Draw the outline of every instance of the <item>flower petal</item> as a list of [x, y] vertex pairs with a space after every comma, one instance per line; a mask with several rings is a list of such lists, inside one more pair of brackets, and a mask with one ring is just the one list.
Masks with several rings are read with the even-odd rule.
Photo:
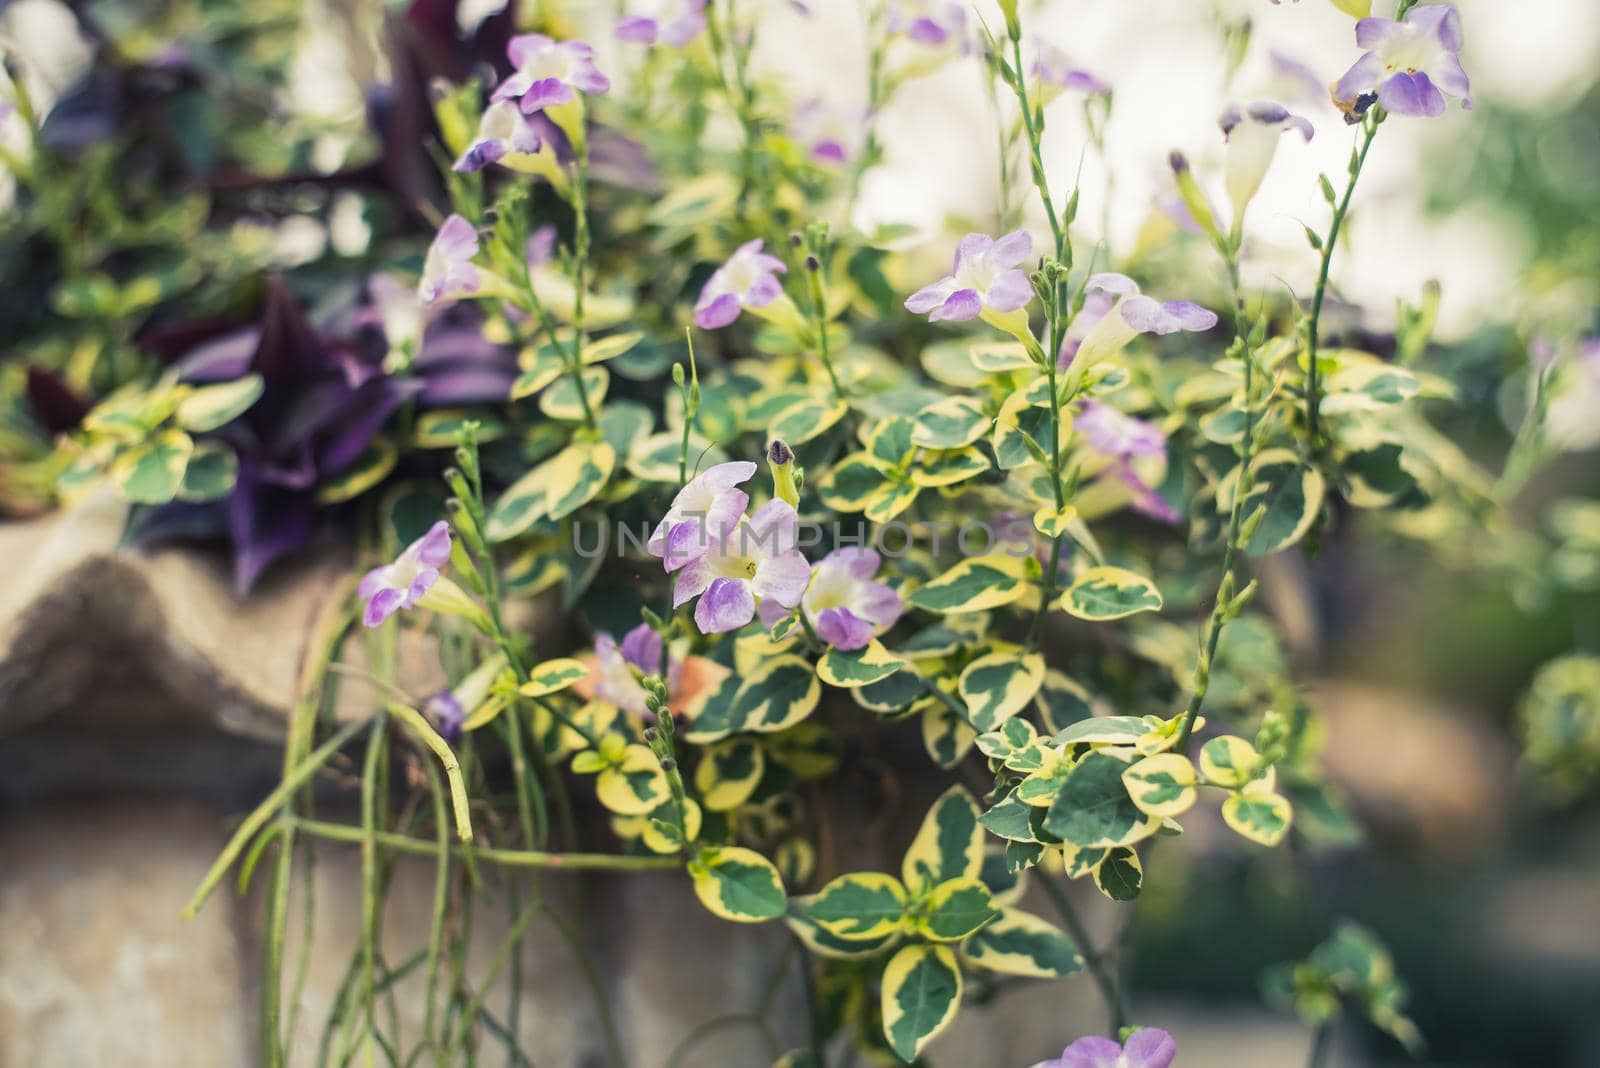
[[942, 305], [932, 311], [929, 316], [930, 321], [967, 321], [977, 317], [982, 310], [982, 300], [975, 289], [961, 289], [951, 294]]
[[739, 629], [750, 622], [755, 612], [755, 603], [749, 583], [736, 579], [721, 577], [714, 580], [696, 605], [694, 616], [696, 624], [702, 634], [722, 633]]
[[817, 634], [823, 641], [839, 649], [848, 651], [864, 648], [871, 642], [874, 628], [867, 622], [859, 618], [847, 608], [835, 607], [821, 611], [816, 620]]

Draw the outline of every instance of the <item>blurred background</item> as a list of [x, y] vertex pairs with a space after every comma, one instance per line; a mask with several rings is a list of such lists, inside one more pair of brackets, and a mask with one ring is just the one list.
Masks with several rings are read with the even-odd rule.
[[[1365, 924], [1390, 946], [1433, 1066], [1570, 1068], [1600, 1066], [1600, 813], [1595, 758], [1556, 788], [1527, 761], [1520, 708], [1536, 672], [1554, 658], [1600, 650], [1600, 597], [1589, 580], [1567, 581], [1548, 506], [1600, 488], [1600, 371], [1573, 376], [1551, 409], [1548, 463], [1516, 494], [1506, 530], [1344, 529], [1310, 559], [1272, 560], [1263, 577], [1284, 632], [1275, 646], [1329, 722], [1327, 761], [1365, 832], [1355, 841], [1266, 858], [1196, 824], [1139, 898], [1123, 955], [1138, 1017], [1178, 1035], [1181, 1064], [1274, 1068], [1303, 1062], [1306, 1034], [1290, 1013], [1262, 1006], [1263, 969], [1303, 957], [1344, 917]], [[116, 552], [119, 518], [90, 511], [0, 529], [0, 555], [17, 570], [0, 593], [0, 1019], [0, 1065], [252, 1064], [253, 902], [185, 927], [175, 914], [222, 837], [221, 815], [247, 808], [277, 781], [275, 734], [319, 590], [345, 565], [338, 549], [296, 564], [237, 609], [213, 560], [167, 551], [130, 565]], [[1426, 367], [1455, 381], [1460, 399], [1430, 414], [1465, 456], [1496, 472], [1528, 405], [1529, 349], [1571, 346], [1600, 324], [1600, 5], [1591, 0], [1459, 0], [1475, 107], [1434, 121], [1395, 120], [1375, 147], [1335, 269], [1335, 330], [1381, 341], [1394, 330], [1395, 295], [1417, 302], [1429, 281], [1440, 285], [1437, 333]], [[410, 180], [373, 135], [374, 88], [409, 78], [383, 44], [386, 7], [376, 1], [274, 0], [258, 4], [18, 0], [0, 5], [0, 50], [62, 142], [85, 145], [84, 166], [117, 167], [93, 152], [128, 122], [182, 134], [169, 155], [238, 207], [226, 248], [196, 250], [210, 279], [270, 268], [379, 262], [397, 214], [384, 189]], [[1289, 63], [1329, 83], [1357, 57], [1349, 18], [1325, 0], [1050, 0], [1030, 24], [1116, 90], [1102, 146], [1070, 103], [1050, 112], [1047, 165], [1082, 177], [1081, 227], [1112, 265], [1135, 260], [1164, 217], [1168, 151], [1183, 149], [1201, 176], [1219, 170], [1218, 114], [1229, 99], [1279, 98], [1316, 125], [1310, 145], [1286, 138], [1254, 210], [1246, 281], [1306, 296], [1316, 267], [1303, 227], [1325, 222], [1317, 173], [1341, 174], [1353, 134]], [[867, 176], [855, 222], [909, 224], [914, 244], [992, 225], [997, 203], [996, 124], [980, 63], [962, 56], [906, 86], [881, 119], [886, 162]], [[856, 0], [765, 1], [758, 65], [837, 107], [863, 106], [866, 57]], [[28, 245], [0, 240], [4, 360], [17, 361], [30, 318]], [[92, 58], [108, 44], [144, 78], [177, 80], [155, 125]], [[1339, 1028], [1331, 1064], [1411, 1064], [1394, 1041], [1353, 1020]], [[995, 1065], [996, 1020], [980, 1017], [935, 1062]], [[567, 5], [621, 77], [636, 60], [608, 37], [611, 4]], [[1077, 991], [1027, 994], [1035, 1009], [1062, 1003], [1060, 1045], [1095, 1019], [1081, 979]], [[705, 996], [743, 998], [762, 965], [746, 945]], [[670, 989], [631, 993], [640, 1044], [657, 1040], [646, 1024]], [[0, 147], [21, 154], [27, 144], [14, 116], [0, 120]], [[304, 185], [256, 191], [253, 176], [296, 172]], [[1231, 76], [1221, 58], [1249, 23], [1248, 50]], [[467, 28], [497, 12], [489, 0], [450, 14]], [[373, 182], [321, 183], [318, 176], [373, 169]], [[0, 167], [0, 233], [14, 190]]]

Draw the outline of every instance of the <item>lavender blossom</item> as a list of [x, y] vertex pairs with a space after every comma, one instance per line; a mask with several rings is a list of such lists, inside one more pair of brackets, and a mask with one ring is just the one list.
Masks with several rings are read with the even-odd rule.
[[1031, 254], [1031, 238], [1025, 230], [1017, 230], [995, 239], [983, 234], [969, 233], [959, 242], [951, 274], [919, 290], [906, 300], [904, 306], [913, 313], [928, 314], [930, 321], [967, 321], [981, 316], [992, 324], [1008, 330], [1012, 325], [1000, 317], [1023, 310], [1033, 299], [1034, 291], [1027, 274], [1018, 268]]
[[676, 48], [682, 48], [706, 29], [705, 0], [629, 0], [626, 11], [616, 24], [615, 33], [618, 40], [646, 44], [660, 43]]
[[571, 101], [577, 91], [592, 95], [606, 93], [610, 87], [609, 79], [594, 65], [594, 48], [583, 41], [558, 41], [541, 34], [526, 34], [511, 38], [506, 53], [515, 70], [493, 93], [492, 101], [517, 100], [523, 113], [530, 114]]
[[1334, 100], [1348, 116], [1358, 116], [1375, 90], [1377, 103], [1392, 114], [1420, 117], [1437, 117], [1446, 111], [1446, 94], [1460, 99], [1464, 108], [1471, 109], [1470, 84], [1457, 56], [1463, 42], [1459, 16], [1453, 5], [1431, 4], [1412, 8], [1401, 21], [1372, 17], [1360, 19], [1356, 25], [1357, 44], [1367, 51], [1334, 86]]
[[417, 294], [426, 305], [475, 294], [483, 287], [482, 274], [472, 261], [479, 251], [479, 241], [476, 231], [470, 222], [460, 214], [452, 214], [442, 224], [428, 250]]
[[377, 567], [367, 573], [358, 586], [358, 595], [367, 602], [363, 615], [363, 624], [369, 628], [379, 626], [397, 611], [415, 607], [440, 578], [440, 570], [449, 562], [451, 547], [449, 525], [440, 519], [421, 537], [412, 543], [390, 564]]
[[760, 238], [743, 244], [706, 282], [695, 305], [694, 318], [697, 325], [706, 330], [723, 328], [733, 323], [744, 309], [763, 309], [782, 296], [782, 285], [776, 275], [786, 272], [786, 266], [777, 258], [763, 251], [764, 243]]
[[514, 101], [498, 99], [486, 108], [480, 120], [476, 138], [453, 164], [453, 170], [464, 173], [476, 172], [490, 163], [498, 162], [513, 169], [527, 170], [528, 158], [541, 149], [542, 139]]
[[1219, 125], [1226, 140], [1225, 182], [1233, 208], [1233, 227], [1235, 234], [1241, 232], [1245, 211], [1259, 189], [1276, 152], [1280, 134], [1291, 129], [1300, 133], [1307, 143], [1314, 137], [1314, 129], [1308, 120], [1271, 101], [1256, 101], [1242, 107], [1230, 103], [1219, 119]]
[[719, 527], [708, 527], [709, 542], [705, 552], [680, 570], [674, 587], [674, 609], [699, 596], [694, 615], [696, 625], [704, 635], [741, 629], [755, 617], [757, 600], [771, 599], [787, 610], [799, 605], [810, 577], [811, 567], [798, 549], [798, 516], [787, 502], [772, 499], [747, 519], [739, 516]]
[[1134, 1031], [1123, 1045], [1113, 1039], [1096, 1036], [1083, 1037], [1075, 1041], [1064, 1050], [1060, 1058], [1042, 1063], [1034, 1068], [1169, 1068], [1177, 1054], [1173, 1037], [1166, 1031], [1156, 1028], [1143, 1028]]

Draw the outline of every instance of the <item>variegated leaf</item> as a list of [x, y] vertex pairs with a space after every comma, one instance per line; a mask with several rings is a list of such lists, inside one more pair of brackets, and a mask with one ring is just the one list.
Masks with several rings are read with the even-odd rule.
[[902, 860], [902, 881], [906, 887], [932, 886], [954, 879], [978, 877], [982, 869], [985, 834], [979, 821], [981, 810], [968, 792], [962, 786], [952, 786], [936, 800], [925, 815], [917, 833]]
[[907, 600], [911, 606], [942, 614], [976, 612], [1011, 603], [1024, 595], [1030, 585], [1024, 580], [1025, 566], [1023, 560], [1004, 554], [990, 554], [963, 560], [937, 578], [912, 592]]
[[965, 668], [960, 676], [959, 692], [966, 705], [969, 723], [979, 732], [993, 730], [1023, 709], [1039, 690], [1045, 671], [1044, 657], [1038, 653], [1024, 653], [1020, 647], [1010, 646], [979, 657]]
[[961, 973], [954, 954], [947, 947], [934, 945], [911, 945], [898, 950], [884, 971], [881, 993], [884, 1034], [894, 1052], [906, 1063], [915, 1060], [927, 1045], [947, 1027], [958, 1011], [963, 987]]
[[1073, 974], [1083, 969], [1084, 961], [1069, 937], [1042, 918], [1016, 908], [1003, 908], [998, 919], [981, 929], [961, 946], [961, 955], [967, 960], [981, 968], [999, 973], [1034, 978], [1055, 978]]
[[782, 916], [788, 907], [787, 896], [777, 869], [761, 854], [743, 847], [725, 846], [705, 849], [688, 865], [696, 895], [707, 909], [723, 919], [744, 923], [760, 923]]
[[1119, 619], [1141, 612], [1161, 610], [1163, 602], [1160, 593], [1150, 580], [1132, 571], [1110, 566], [1100, 566], [1088, 569], [1078, 576], [1062, 596], [1061, 605], [1066, 612], [1082, 619], [1097, 621]]

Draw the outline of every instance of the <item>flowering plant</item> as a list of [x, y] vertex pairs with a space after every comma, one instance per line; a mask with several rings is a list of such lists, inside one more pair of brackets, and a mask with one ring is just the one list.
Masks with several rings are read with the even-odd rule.
[[[1432, 117], [1469, 92], [1454, 9], [1402, 0], [1394, 20], [1364, 17], [1349, 30], [1353, 64], [1330, 92], [1356, 137], [1342, 189], [1323, 176], [1327, 222], [1306, 232], [1318, 282], [1302, 301], [1249, 284], [1254, 202], [1279, 156], [1340, 133], [1271, 100], [1242, 100], [1223, 111], [1205, 164], [1169, 157], [1175, 267], [1091, 242], [1074, 176], [1046, 163], [1057, 108], [1083, 106], [1097, 146], [1114, 113], [1112, 86], [1029, 34], [1014, 0], [992, 29], [958, 3], [873, 3], [866, 107], [841, 124], [752, 70], [762, 15], [729, 1], [624, 3], [613, 24], [627, 78], [561, 24], [498, 23], [451, 42], [469, 56], [384, 149], [397, 172], [431, 160], [429, 219], [375, 254], [381, 271], [322, 301], [274, 276], [247, 317], [169, 340], [171, 364], [77, 406], [50, 455], [62, 495], [109, 483], [137, 505], [146, 532], [226, 531], [243, 592], [339, 507], [380, 547], [320, 638], [279, 787], [240, 827], [190, 906], [198, 909], [236, 860], [272, 854], [275, 886], [288, 886], [298, 836], [360, 841], [367, 892], [358, 967], [334, 1011], [347, 1054], [388, 1046], [375, 932], [393, 852], [436, 858], [436, 924], [423, 948], [429, 1014], [414, 1055], [454, 1064], [495, 1022], [465, 981], [435, 982], [467, 942], [453, 919], [487, 867], [503, 867], [517, 933], [503, 954], [521, 974], [520, 932], [546, 902], [530, 876], [546, 870], [663, 871], [682, 877], [706, 910], [732, 923], [785, 925], [800, 945], [810, 1024], [780, 1065], [824, 1064], [843, 1045], [895, 1064], [923, 1059], [977, 990], [1085, 973], [1104, 997], [1109, 1034], [1076, 1036], [1049, 1065], [1166, 1068], [1182, 1051], [1165, 1029], [1141, 1027], [1069, 884], [1125, 904], [1158, 878], [1186, 823], [1214, 818], [1252, 852], [1344, 840], [1355, 823], [1319, 764], [1320, 718], [1294, 684], [1256, 573], [1278, 554], [1315, 553], [1356, 509], [1392, 535], [1425, 514], [1484, 515], [1488, 500], [1422, 411], [1450, 388], [1417, 365], [1432, 326], [1427, 303], [1403, 306], [1391, 357], [1329, 341], [1330, 271], [1369, 151], [1391, 119]], [[907, 80], [943, 62], [979, 65], [994, 87], [1002, 134], [1000, 218], [910, 246], [899, 233], [854, 225], [862, 178], [882, 160], [874, 125]], [[844, 775], [861, 735], [914, 736], [918, 816], [876, 868], [841, 864], [818, 829], [851, 818], [816, 788]], [[1385, 949], [1366, 931], [1344, 929], [1274, 988], [1320, 1030], [1346, 1002], [1406, 1043], [1417, 1039]], [[1546, 705], [1597, 690], [1594, 671], [1564, 666], [1529, 704], [1528, 729], [1565, 787], [1593, 775], [1593, 760], [1571, 760]], [[358, 628], [374, 652], [377, 708], [350, 724], [323, 722], [330, 666]], [[315, 819], [307, 782], [363, 735], [359, 826]], [[392, 681], [400, 655], [436, 659], [445, 677], [435, 693], [405, 694]], [[286, 1010], [274, 989], [263, 1009], [266, 1062], [284, 1063]], [[282, 970], [287, 906], [276, 894], [267, 914], [269, 974]], [[391, 809], [391, 767], [404, 759], [413, 807]], [[37, 408], [72, 395], [41, 368]], [[1023, 905], [1030, 886], [1049, 899], [1053, 920]], [[561, 618], [535, 641], [529, 610]]]

